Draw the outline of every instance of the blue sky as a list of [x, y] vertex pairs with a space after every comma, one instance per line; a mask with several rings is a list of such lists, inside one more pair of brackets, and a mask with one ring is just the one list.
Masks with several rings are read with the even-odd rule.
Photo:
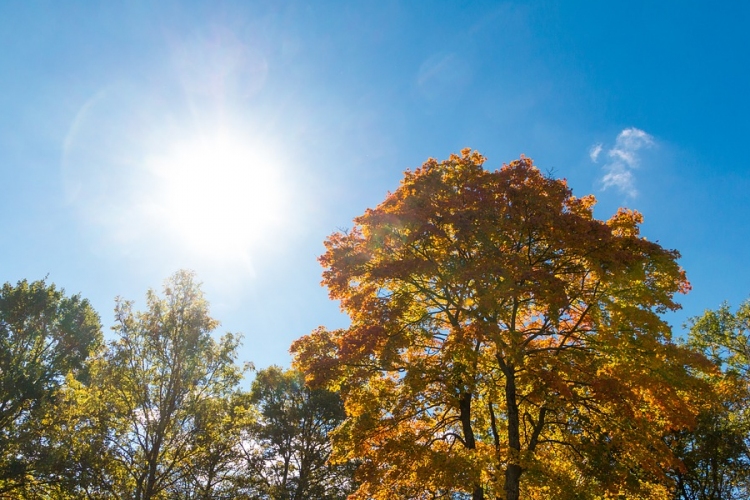
[[736, 305], [750, 295], [750, 157], [747, 144], [750, 133], [750, 8], [742, 2], [323, 2], [93, 2], [5, 2], [0, 3], [0, 212], [0, 282], [44, 278], [91, 300], [107, 328], [113, 324], [114, 298], [119, 295], [144, 305], [144, 292], [180, 268], [195, 269], [222, 329], [245, 334], [241, 358], [262, 366], [289, 363], [288, 344], [318, 326], [341, 327], [347, 323], [320, 284], [322, 241], [396, 188], [404, 170], [469, 146], [484, 153], [492, 170], [525, 153], [543, 170], [567, 178], [576, 195], [597, 195], [597, 217], [606, 218], [622, 205], [644, 213], [643, 235], [679, 252], [694, 291], [680, 299], [685, 309], [668, 317], [678, 332], [685, 319], [727, 300]]

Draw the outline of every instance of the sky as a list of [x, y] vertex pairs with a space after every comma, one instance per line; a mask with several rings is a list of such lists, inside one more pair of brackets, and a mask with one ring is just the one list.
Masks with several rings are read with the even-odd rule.
[[743, 2], [541, 1], [537, 2], [345, 1], [91, 1], [49, 2], [3, 0], [0, 11], [0, 282], [43, 279], [91, 300], [110, 339], [116, 296], [145, 307], [145, 293], [179, 269], [194, 269], [222, 331], [244, 334], [239, 361], [288, 366], [290, 342], [319, 326], [344, 327], [348, 322], [320, 285], [323, 241], [397, 188], [404, 171], [469, 147], [482, 152], [492, 170], [525, 154], [543, 171], [567, 180], [576, 196], [593, 194], [599, 199], [594, 215], [605, 220], [623, 205], [644, 213], [642, 235], [680, 253], [693, 290], [679, 300], [684, 309], [665, 316], [679, 336], [686, 320], [726, 301], [735, 306], [750, 296], [750, 152], [750, 5]]

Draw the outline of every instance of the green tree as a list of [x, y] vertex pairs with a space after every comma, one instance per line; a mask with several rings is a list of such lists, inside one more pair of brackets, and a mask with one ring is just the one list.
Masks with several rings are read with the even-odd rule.
[[671, 435], [668, 439], [671, 445], [684, 464], [684, 468], [675, 470], [674, 475], [677, 486], [675, 498], [687, 500], [737, 500], [750, 498], [750, 301], [746, 301], [733, 313], [726, 302], [717, 311], [708, 310], [702, 316], [691, 319], [688, 340], [688, 344], [708, 356], [721, 370], [709, 377], [718, 400], [702, 412], [696, 428]]
[[729, 305], [725, 303], [716, 311], [707, 310], [702, 316], [690, 319], [689, 344], [704, 352], [719, 366], [727, 373], [750, 383], [750, 300], [746, 300], [733, 314]]
[[493, 172], [483, 169], [484, 157], [467, 149], [443, 162], [430, 159], [420, 169], [407, 172], [398, 189], [375, 208], [356, 218], [352, 231], [334, 233], [325, 243], [323, 282], [351, 319], [350, 328], [333, 331], [320, 329], [292, 344], [296, 364], [311, 382], [341, 391], [348, 419], [334, 432], [335, 459], [362, 459], [357, 478], [362, 480], [355, 498], [507, 498], [662, 498], [669, 496], [669, 482], [662, 471], [678, 463], [661, 438], [668, 430], [695, 425], [696, 399], [705, 383], [691, 374], [706, 360], [671, 341], [671, 329], [659, 314], [679, 307], [673, 296], [690, 288], [675, 252], [639, 236], [640, 213], [622, 209], [605, 222], [593, 218], [594, 197], [576, 198], [564, 181], [546, 177], [525, 157]]
[[258, 372], [251, 389], [251, 401], [257, 407], [258, 417], [256, 423], [248, 428], [248, 433], [244, 442], [250, 496], [254, 498], [281, 500], [303, 500], [307, 499], [330, 500], [344, 500], [352, 489], [352, 473], [353, 467], [352, 463], [334, 464], [329, 462], [331, 450], [328, 434], [344, 420], [343, 405], [338, 394], [322, 389], [310, 389], [299, 372], [273, 366]]
[[249, 393], [239, 391], [229, 396], [206, 399], [199, 404], [196, 412], [194, 430], [195, 436], [194, 445], [200, 452], [191, 457], [191, 464], [187, 469], [187, 473], [171, 492], [171, 498], [185, 500], [230, 500], [247, 498], [242, 489], [247, 480], [243, 466], [244, 450], [241, 442], [245, 437], [245, 430], [255, 422], [255, 413], [249, 401]]
[[23, 279], [14, 286], [6, 282], [0, 290], [0, 495], [24, 490], [29, 494], [44, 490], [45, 484], [56, 481], [54, 474], [54, 443], [57, 437], [49, 432], [58, 422], [58, 407], [66, 378], [83, 382], [88, 379], [87, 360], [101, 346], [102, 336], [99, 318], [87, 301], [78, 295], [66, 296], [65, 291], [43, 281], [29, 282]]
[[208, 305], [191, 272], [180, 271], [166, 281], [161, 298], [153, 290], [147, 293], [147, 311], [135, 312], [131, 301], [117, 301], [115, 330], [120, 338], [110, 345], [99, 374], [94, 399], [98, 405], [98, 426], [105, 434], [107, 476], [104, 484], [111, 484], [109, 495], [140, 500], [177, 497], [188, 478], [197, 476], [195, 469], [207, 453], [207, 444], [200, 441], [201, 417], [214, 402], [226, 400], [235, 392], [243, 371], [234, 363], [239, 340], [233, 334], [226, 334], [217, 341], [211, 334], [219, 323], [209, 316]]

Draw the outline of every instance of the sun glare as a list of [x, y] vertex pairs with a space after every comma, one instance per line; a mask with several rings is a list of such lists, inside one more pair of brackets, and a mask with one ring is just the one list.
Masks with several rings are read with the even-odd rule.
[[211, 259], [250, 261], [250, 251], [262, 247], [270, 232], [276, 232], [283, 224], [286, 193], [279, 160], [259, 145], [255, 145], [230, 134], [222, 133], [177, 144], [165, 156], [155, 158], [149, 165], [157, 180], [155, 214], [166, 231], [172, 233], [190, 251]]

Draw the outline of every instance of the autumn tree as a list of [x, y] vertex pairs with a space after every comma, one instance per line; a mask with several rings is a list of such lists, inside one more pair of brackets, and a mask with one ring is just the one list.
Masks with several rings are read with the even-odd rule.
[[0, 290], [0, 496], [34, 494], [44, 490], [44, 484], [56, 480], [53, 465], [55, 435], [48, 432], [58, 423], [58, 408], [66, 378], [72, 381], [85, 381], [88, 377], [88, 358], [101, 346], [102, 336], [99, 318], [86, 300], [77, 295], [66, 296], [64, 291], [44, 281], [29, 282], [23, 279], [14, 286], [7, 282]]
[[339, 394], [323, 389], [312, 389], [305, 384], [304, 377], [298, 372], [273, 366], [258, 372], [252, 386], [250, 395], [253, 406], [257, 409], [258, 417], [254, 424], [249, 426], [243, 442], [247, 471], [248, 490], [252, 498], [279, 500], [344, 500], [351, 491], [353, 463], [333, 464], [328, 462], [331, 451], [329, 433], [344, 420], [343, 406]]
[[718, 399], [702, 411], [696, 428], [675, 433], [669, 436], [668, 441], [684, 464], [683, 468], [677, 469], [673, 472], [677, 486], [675, 497], [681, 500], [736, 500], [750, 498], [750, 301], [746, 301], [733, 313], [728, 304], [724, 304], [717, 310], [708, 310], [702, 316], [691, 319], [687, 343], [707, 355], [721, 369], [708, 378]]
[[209, 315], [208, 305], [192, 274], [182, 270], [166, 281], [161, 298], [153, 290], [147, 293], [147, 311], [136, 312], [131, 301], [118, 300], [116, 308], [116, 325], [114, 329], [119, 338], [110, 345], [99, 374], [95, 394], [89, 397], [98, 408], [98, 425], [105, 434], [107, 476], [99, 488], [109, 486], [108, 496], [141, 500], [178, 497], [178, 491], [194, 473], [193, 467], [201, 463], [206, 450], [199, 440], [201, 420], [215, 400], [227, 399], [235, 391], [242, 372], [234, 363], [239, 339], [229, 333], [217, 340], [211, 335], [219, 323]]
[[398, 189], [377, 207], [356, 218], [352, 230], [332, 234], [325, 243], [323, 283], [352, 320], [349, 328], [332, 331], [321, 328], [292, 344], [295, 362], [312, 383], [341, 391], [348, 418], [334, 434], [334, 460], [358, 459], [360, 487], [355, 498], [407, 498], [535, 498], [668, 497], [669, 482], [663, 471], [680, 465], [661, 438], [669, 430], [695, 424], [694, 398], [702, 382], [691, 374], [700, 370], [702, 357], [672, 342], [670, 327], [659, 314], [679, 307], [673, 296], [690, 288], [675, 252], [639, 236], [640, 213], [621, 209], [606, 222], [593, 218], [594, 197], [574, 197], [566, 182], [545, 176], [525, 157], [495, 171], [483, 169], [484, 157], [467, 149], [443, 162], [431, 159], [415, 171], [407, 171]]

